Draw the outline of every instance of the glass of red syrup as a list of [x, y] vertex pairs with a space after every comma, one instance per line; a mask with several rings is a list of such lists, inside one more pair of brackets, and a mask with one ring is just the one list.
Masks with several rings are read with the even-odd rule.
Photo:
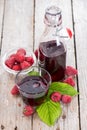
[[23, 100], [25, 104], [33, 106], [37, 106], [44, 102], [44, 100], [48, 90], [51, 83], [51, 77], [47, 70], [44, 69], [40, 67], [36, 66], [32, 66], [28, 71], [24, 70], [20, 71], [16, 76], [15, 81]]

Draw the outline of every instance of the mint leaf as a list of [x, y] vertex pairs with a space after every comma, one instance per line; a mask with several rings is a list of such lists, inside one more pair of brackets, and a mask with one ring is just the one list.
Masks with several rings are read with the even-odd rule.
[[61, 105], [60, 107], [60, 103], [56, 102], [58, 103], [56, 103], [51, 100], [49, 100], [45, 102], [44, 103], [37, 107], [36, 112], [37, 110], [38, 115], [43, 122], [50, 126], [54, 125], [54, 124], [58, 117], [59, 118], [60, 117], [62, 110]]
[[60, 92], [62, 94], [71, 95], [69, 96], [74, 96], [78, 94], [78, 92], [70, 85], [66, 83], [58, 82], [54, 82], [50, 85], [49, 89], [48, 94], [49, 97], [51, 93], [56, 92]]
[[27, 74], [30, 76], [39, 76], [39, 72], [35, 71], [31, 71]]

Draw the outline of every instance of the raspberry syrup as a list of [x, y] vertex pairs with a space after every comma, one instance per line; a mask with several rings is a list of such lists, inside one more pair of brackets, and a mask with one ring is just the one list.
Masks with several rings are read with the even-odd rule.
[[51, 75], [52, 81], [59, 81], [63, 79], [65, 75], [66, 58], [66, 51], [64, 46], [62, 42], [61, 41], [59, 45], [57, 45], [56, 40], [51, 40], [53, 41], [42, 42], [40, 43], [39, 48], [39, 66], [47, 70]]
[[19, 90], [22, 96], [24, 103], [28, 105], [28, 104], [32, 106], [36, 106], [41, 104], [44, 100], [45, 95], [47, 92], [47, 81], [43, 78], [40, 76], [28, 76], [23, 79], [22, 80], [19, 85]]

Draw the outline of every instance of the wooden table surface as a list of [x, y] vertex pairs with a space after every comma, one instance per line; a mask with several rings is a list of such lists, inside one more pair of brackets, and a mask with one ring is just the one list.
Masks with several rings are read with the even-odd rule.
[[[32, 116], [27, 118], [23, 116], [22, 112], [24, 105], [24, 104], [20, 97], [13, 97], [10, 93], [10, 91], [14, 84], [14, 76], [5, 72], [0, 63], [0, 130], [3, 130], [3, 125], [5, 130], [87, 130], [87, 0], [0, 0], [0, 50], [1, 48], [0, 55], [0, 61], [1, 63], [1, 58], [6, 51], [15, 47], [22, 46], [30, 47], [35, 50], [38, 46], [40, 37], [43, 31], [45, 26], [44, 27], [43, 19], [45, 10], [48, 6], [53, 5], [59, 6], [62, 10], [63, 20], [63, 26], [68, 27], [72, 29], [74, 34], [72, 39], [69, 41], [67, 41], [67, 65], [72, 66], [78, 69], [78, 75], [76, 79], [76, 84], [75, 88], [80, 92], [80, 95], [75, 97], [72, 101], [70, 105], [66, 106], [64, 106], [63, 111], [63, 116], [65, 113], [66, 117], [64, 120], [62, 115], [59, 120], [56, 122], [54, 126], [50, 127], [43, 123], [39, 118], [36, 113]], [[21, 104], [21, 106], [19, 105], [17, 104]]]

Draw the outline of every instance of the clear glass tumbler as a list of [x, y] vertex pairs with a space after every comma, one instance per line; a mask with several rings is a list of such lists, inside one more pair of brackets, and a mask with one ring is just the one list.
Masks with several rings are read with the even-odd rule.
[[21, 95], [23, 99], [23, 101], [27, 104], [31, 104], [29, 105], [35, 106], [40, 105], [44, 100], [45, 95], [46, 95], [48, 90], [51, 83], [51, 77], [49, 73], [49, 72], [42, 68], [37, 66], [34, 66], [32, 67], [27, 71], [24, 70], [24, 71], [25, 72], [21, 71], [16, 75], [15, 81]]

